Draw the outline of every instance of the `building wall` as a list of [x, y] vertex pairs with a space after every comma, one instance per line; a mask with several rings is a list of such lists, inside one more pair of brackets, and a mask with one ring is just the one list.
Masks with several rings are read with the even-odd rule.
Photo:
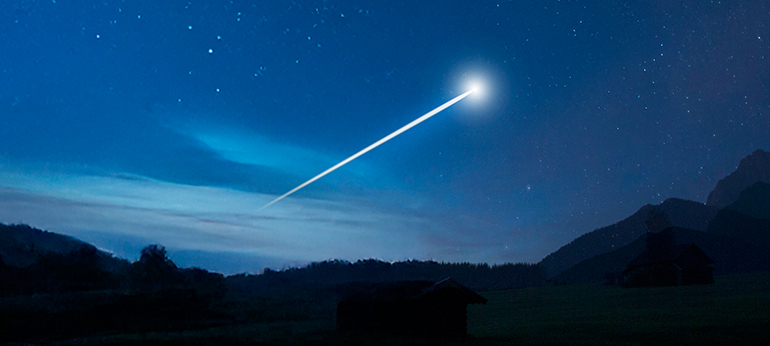
[[341, 330], [352, 330], [377, 331], [403, 335], [425, 336], [432, 337], [461, 337], [467, 334], [467, 304], [453, 300], [451, 296], [439, 295], [433, 295], [416, 299], [402, 299], [382, 301], [372, 300], [356, 301], [344, 300], [338, 303], [337, 312], [337, 327]]

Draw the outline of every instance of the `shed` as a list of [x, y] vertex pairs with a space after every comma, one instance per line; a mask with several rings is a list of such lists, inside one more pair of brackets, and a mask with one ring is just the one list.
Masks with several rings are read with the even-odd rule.
[[487, 299], [479, 295], [451, 278], [448, 278], [438, 282], [424, 281], [405, 281], [387, 284], [372, 285], [354, 292], [337, 304], [337, 327], [341, 330], [377, 331], [403, 335], [434, 337], [463, 337], [467, 335], [467, 304], [486, 304]]

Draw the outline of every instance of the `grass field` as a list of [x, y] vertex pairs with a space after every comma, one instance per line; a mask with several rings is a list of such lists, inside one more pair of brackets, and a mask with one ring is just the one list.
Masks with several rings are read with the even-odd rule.
[[503, 339], [527, 345], [571, 344], [600, 345], [648, 345], [675, 344], [728, 345], [745, 344], [770, 345], [770, 273], [756, 273], [743, 275], [717, 276], [713, 285], [678, 287], [638, 288], [623, 289], [617, 286], [586, 285], [553, 286], [484, 293], [490, 302], [485, 306], [469, 306], [468, 326], [469, 333], [479, 338]]
[[156, 333], [141, 333], [98, 336], [62, 341], [58, 345], [217, 345], [221, 344], [236, 345], [456, 345], [738, 345], [770, 345], [770, 273], [756, 273], [744, 275], [718, 276], [715, 284], [702, 286], [623, 289], [617, 286], [587, 285], [552, 286], [481, 293], [490, 301], [485, 305], [473, 305], [468, 307], [468, 329], [470, 336], [467, 340], [426, 340], [357, 333], [341, 333], [334, 331], [333, 311], [328, 312], [330, 318], [288, 322], [254, 323], [223, 326], [199, 330]]

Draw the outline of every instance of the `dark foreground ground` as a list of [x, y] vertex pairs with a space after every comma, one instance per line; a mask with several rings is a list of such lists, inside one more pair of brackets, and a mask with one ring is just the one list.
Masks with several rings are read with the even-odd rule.
[[334, 330], [333, 306], [321, 307], [322, 311], [315, 311], [311, 316], [329, 316], [302, 320], [253, 323], [246, 322], [198, 329], [166, 332], [139, 332], [123, 334], [107, 334], [43, 343], [61, 345], [332, 345], [507, 345], [511, 344], [540, 345], [570, 344], [579, 345], [770, 345], [770, 272], [740, 275], [717, 276], [713, 285], [700, 286], [623, 289], [617, 286], [585, 285], [552, 286], [481, 293], [489, 300], [489, 304], [470, 306], [468, 310], [468, 329], [470, 336], [464, 340], [431, 340], [362, 333], [342, 333]]
[[757, 273], [715, 277], [715, 283], [711, 285], [680, 287], [636, 288], [623, 289], [617, 286], [587, 285], [555, 286], [485, 293], [490, 303], [485, 306], [469, 307], [469, 331], [476, 337], [499, 339], [529, 345], [569, 344], [606, 345], [770, 345], [770, 272]]

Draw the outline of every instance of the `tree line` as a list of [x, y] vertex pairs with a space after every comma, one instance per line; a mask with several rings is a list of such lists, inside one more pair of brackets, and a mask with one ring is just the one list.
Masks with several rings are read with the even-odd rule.
[[276, 271], [268, 269], [257, 275], [242, 274], [228, 277], [229, 287], [245, 294], [268, 294], [302, 287], [319, 289], [356, 282], [364, 282], [373, 283], [416, 280], [439, 281], [449, 277], [476, 291], [500, 290], [536, 286], [545, 282], [545, 275], [537, 265], [523, 263], [494, 265], [467, 263], [451, 263], [413, 260], [396, 262], [390, 262], [374, 259], [366, 259], [353, 262], [342, 260], [330, 260], [312, 263], [302, 267]]

